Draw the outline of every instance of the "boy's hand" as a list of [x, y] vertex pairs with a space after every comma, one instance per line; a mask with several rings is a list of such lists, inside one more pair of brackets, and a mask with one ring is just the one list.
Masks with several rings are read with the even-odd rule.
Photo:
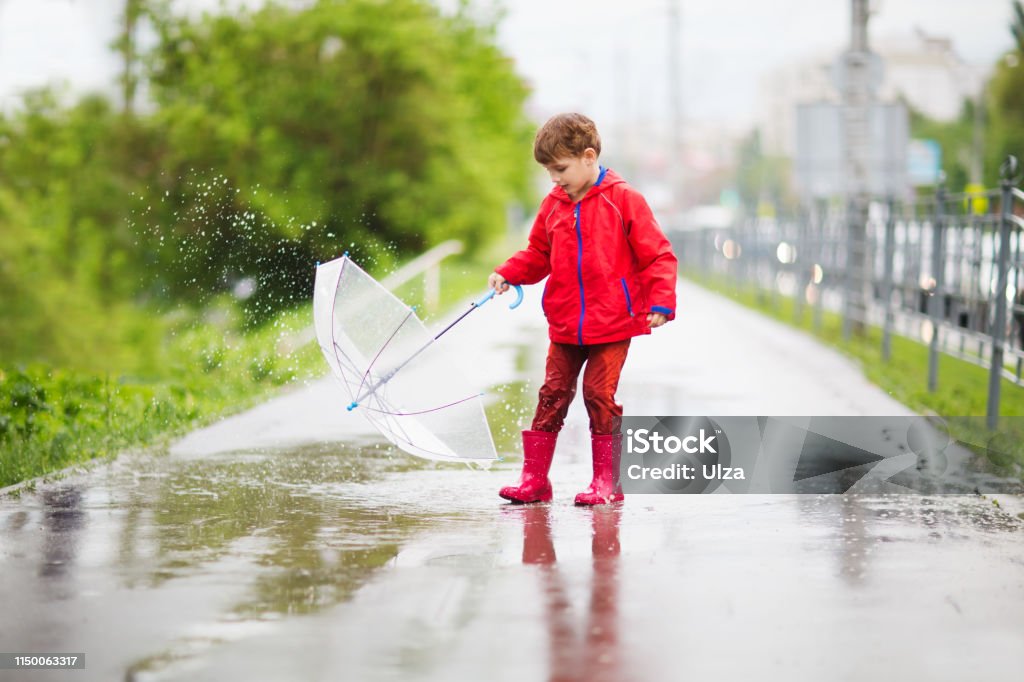
[[488, 279], [488, 287], [495, 290], [499, 296], [510, 288], [505, 278], [496, 272], [493, 272]]
[[667, 318], [664, 314], [658, 313], [649, 313], [647, 316], [647, 320], [649, 325], [652, 329], [661, 326], [667, 322]]

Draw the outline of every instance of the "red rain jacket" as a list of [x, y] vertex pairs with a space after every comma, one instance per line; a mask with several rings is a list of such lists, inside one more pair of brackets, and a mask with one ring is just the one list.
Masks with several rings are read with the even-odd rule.
[[599, 180], [578, 203], [573, 203], [563, 188], [556, 186], [542, 202], [530, 234], [527, 248], [516, 253], [495, 270], [511, 284], [535, 284], [550, 274], [542, 296], [542, 306], [549, 323], [549, 337], [553, 342], [586, 345], [614, 342], [651, 332], [646, 315], [657, 311], [674, 320], [677, 259], [643, 197], [614, 172], [602, 168]]

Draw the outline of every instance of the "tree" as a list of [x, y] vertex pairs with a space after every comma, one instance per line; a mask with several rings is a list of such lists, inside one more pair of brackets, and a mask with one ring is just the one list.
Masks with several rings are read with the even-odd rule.
[[1009, 28], [1015, 40], [1015, 47], [1006, 53], [998, 63], [987, 89], [988, 109], [990, 121], [986, 159], [986, 182], [991, 185], [998, 184], [998, 168], [1005, 156], [1011, 154], [1020, 157], [1024, 156], [1024, 63], [1024, 7], [1019, 0], [1013, 2], [1013, 19]]
[[124, 0], [124, 11], [121, 18], [122, 28], [120, 35], [113, 45], [114, 49], [121, 54], [123, 65], [121, 78], [123, 111], [128, 118], [133, 117], [135, 101], [139, 82], [138, 66], [137, 29], [140, 21], [147, 12], [147, 4], [145, 0]]
[[[200, 306], [246, 277], [258, 280], [257, 294], [246, 302], [252, 321], [310, 298], [313, 263], [349, 250], [380, 266], [443, 239], [459, 237], [472, 248], [503, 232], [507, 203], [527, 199], [531, 128], [522, 111], [527, 89], [495, 45], [493, 25], [474, 23], [464, 11], [446, 17], [425, 0], [324, 0], [298, 10], [271, 4], [255, 12], [190, 19], [172, 14], [168, 0], [125, 0], [124, 32], [114, 47], [124, 60], [122, 104], [91, 94], [69, 106], [51, 89], [29, 93], [18, 108], [0, 114], [0, 308], [4, 311], [0, 350], [5, 362], [37, 359], [74, 365], [75, 360], [126, 368], [126, 355], [140, 356], [158, 330], [150, 313], [184, 303]], [[155, 28], [159, 42], [151, 53], [141, 55], [132, 37], [141, 20]], [[153, 99], [146, 107], [134, 107], [138, 85], [146, 79]]]
[[271, 4], [255, 12], [190, 19], [164, 15], [155, 20], [161, 43], [149, 60], [148, 71], [158, 111], [154, 122], [166, 135], [156, 224], [170, 228], [174, 244], [187, 244], [187, 261], [170, 251], [163, 265], [176, 271], [178, 282], [204, 290], [244, 275], [259, 278], [261, 297], [254, 305], [271, 308], [308, 296], [309, 270], [314, 260], [323, 260], [350, 248], [385, 262], [450, 237], [464, 239], [471, 248], [502, 232], [507, 204], [528, 194], [530, 126], [521, 110], [527, 91], [510, 63], [494, 45], [493, 27], [476, 25], [461, 13], [448, 18], [424, 0], [321, 0], [305, 10]]
[[939, 144], [942, 154], [942, 169], [946, 176], [946, 186], [953, 192], [962, 192], [971, 179], [969, 172], [974, 151], [973, 129], [976, 103], [970, 100], [964, 100], [961, 113], [954, 121], [942, 122], [929, 118], [923, 113], [905, 103], [908, 109], [911, 135], [913, 138], [934, 140]]

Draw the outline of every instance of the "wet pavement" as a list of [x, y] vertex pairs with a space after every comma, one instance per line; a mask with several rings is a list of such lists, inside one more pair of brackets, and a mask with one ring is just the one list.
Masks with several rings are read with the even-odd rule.
[[[556, 499], [551, 505], [509, 506], [495, 492], [517, 476], [517, 431], [529, 417], [543, 358], [544, 330], [535, 307], [486, 306], [449, 337], [454, 352], [496, 398], [488, 408], [498, 447], [509, 458], [486, 471], [416, 460], [389, 448], [362, 420], [339, 409], [344, 400], [331, 380], [315, 383], [185, 438], [163, 453], [127, 453], [114, 462], [0, 500], [0, 650], [86, 653], [85, 671], [0, 671], [0, 680], [614, 680], [723, 679], [954, 680], [1017, 677], [1024, 664], [1024, 506], [1020, 497], [961, 495], [632, 495], [619, 508], [574, 508], [572, 496], [590, 480], [585, 412], [576, 404], [559, 443], [552, 475]], [[618, 397], [631, 414], [894, 415], [910, 413], [866, 382], [852, 363], [797, 333], [684, 283], [680, 293], [681, 319], [634, 343]]]

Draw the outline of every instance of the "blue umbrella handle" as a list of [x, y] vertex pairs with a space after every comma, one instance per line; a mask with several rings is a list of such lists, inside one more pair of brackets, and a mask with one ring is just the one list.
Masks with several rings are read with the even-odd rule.
[[[512, 285], [516, 291], [517, 297], [515, 301], [509, 305], [509, 309], [515, 309], [521, 304], [524, 298], [522, 287], [519, 285]], [[495, 289], [491, 289], [485, 296], [475, 303], [475, 307], [481, 306], [493, 298], [497, 293]]]

